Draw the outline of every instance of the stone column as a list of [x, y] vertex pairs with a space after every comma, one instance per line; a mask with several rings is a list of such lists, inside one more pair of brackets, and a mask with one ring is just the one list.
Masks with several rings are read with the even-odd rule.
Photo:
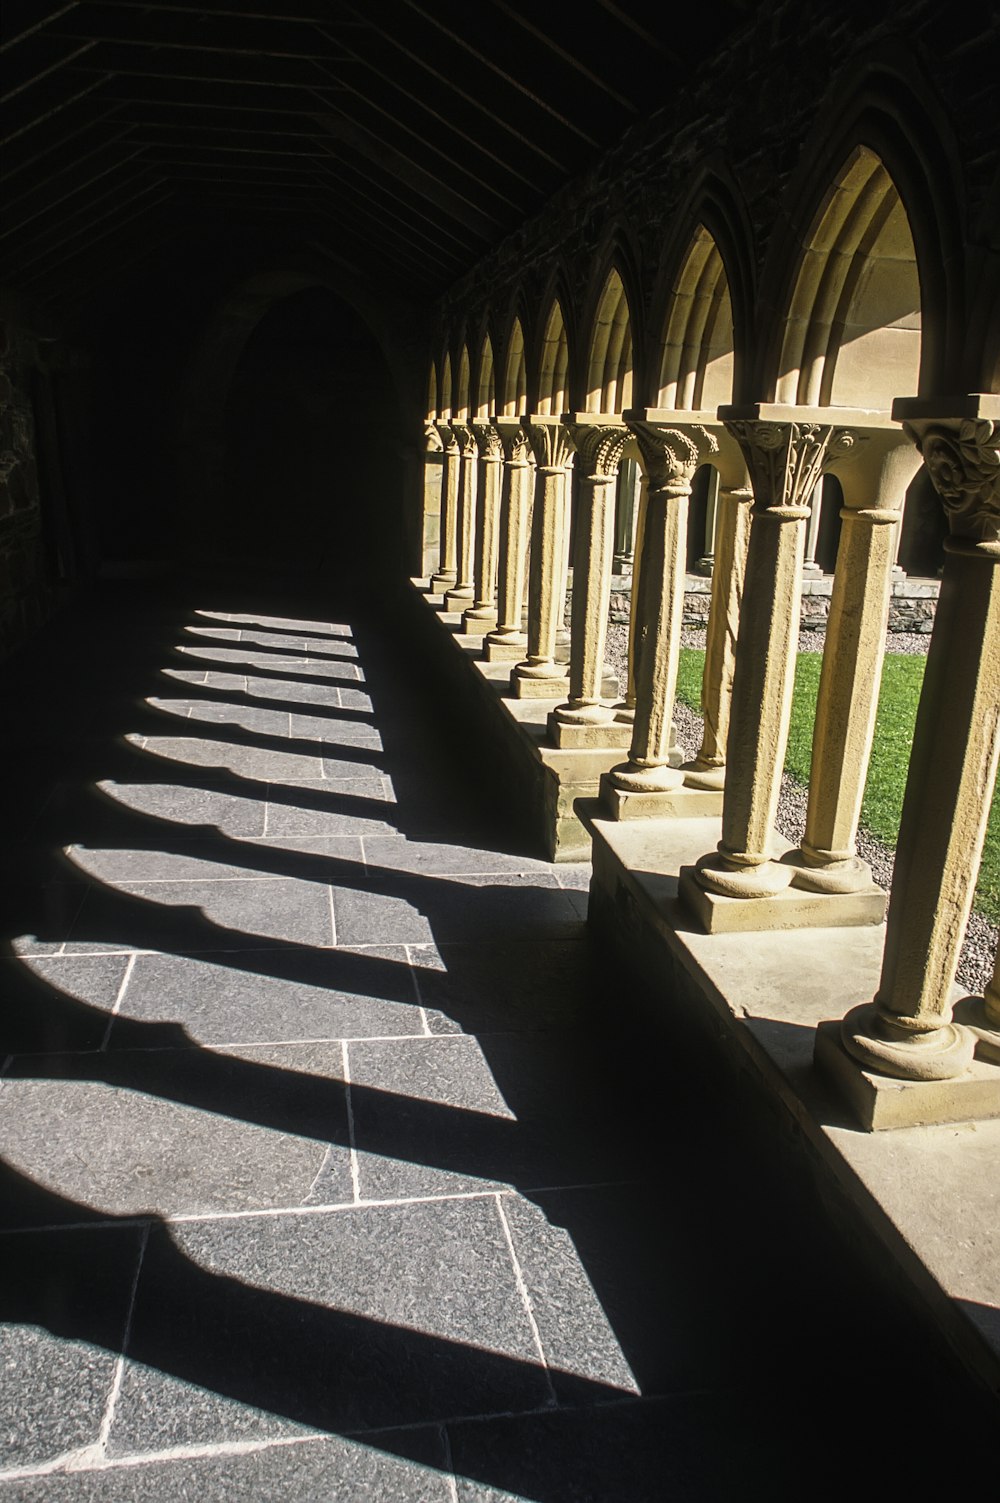
[[556, 660], [556, 638], [565, 607], [565, 530], [568, 523], [567, 508], [568, 478], [573, 459], [573, 450], [568, 431], [559, 417], [532, 416], [523, 423], [536, 460], [536, 476], [529, 575], [529, 601], [526, 658], [512, 670], [511, 685], [518, 697], [556, 697], [568, 687], [565, 664]]
[[491, 422], [473, 422], [472, 429], [478, 452], [477, 511], [475, 534], [474, 603], [463, 615], [463, 630], [472, 634], [486, 634], [498, 621], [496, 603], [500, 470], [503, 454], [498, 431]]
[[695, 471], [708, 454], [717, 450], [717, 442], [703, 425], [692, 424], [665, 424], [637, 414], [626, 414], [626, 422], [636, 438], [646, 482], [646, 508], [638, 567], [639, 577], [635, 614], [635, 709], [632, 740], [628, 761], [612, 769], [609, 777], [612, 787], [626, 793], [664, 793], [683, 784], [683, 774], [671, 763], [673, 710], [679, 655], [684, 596], [688, 500]]
[[632, 457], [624, 457], [620, 466], [620, 479], [616, 494], [615, 533], [613, 568], [615, 573], [622, 573], [633, 565], [635, 547], [634, 536], [636, 516], [638, 481], [638, 464]]
[[431, 585], [434, 593], [444, 593], [455, 585], [457, 578], [457, 521], [460, 461], [460, 450], [458, 442], [447, 423], [441, 422], [436, 424], [443, 446], [442, 497], [439, 568], [432, 578]]
[[718, 472], [713, 468], [708, 477], [708, 487], [706, 499], [706, 513], [704, 533], [704, 553], [698, 560], [694, 570], [699, 574], [708, 577], [714, 573], [716, 549], [717, 544], [716, 539], [720, 482]]
[[[743, 595], [753, 493], [742, 457], [738, 452], [727, 462], [727, 474], [719, 479], [715, 539], [715, 552], [701, 699], [704, 722], [702, 743], [695, 758], [683, 766], [685, 786], [701, 790], [723, 790], [736, 648]], [[720, 443], [724, 456], [737, 447], [728, 434]]]
[[457, 581], [445, 596], [445, 608], [452, 611], [463, 611], [474, 604], [474, 557], [478, 450], [472, 430], [468, 423], [453, 420], [451, 425], [460, 453], [460, 475], [457, 512]]
[[439, 559], [441, 543], [441, 519], [443, 488], [444, 446], [435, 423], [427, 422], [424, 427], [424, 440], [422, 490], [422, 517], [420, 535], [419, 573], [421, 578], [434, 575], [433, 561]]
[[720, 415], [744, 452], [755, 494], [733, 683], [721, 840], [717, 853], [699, 861], [696, 876], [703, 889], [729, 897], [769, 897], [789, 886], [793, 867], [773, 861], [772, 839], [789, 725], [800, 613], [802, 565], [809, 496], [829, 460], [856, 441], [853, 433], [832, 423], [801, 419], [820, 415], [817, 411], [763, 405], [751, 408], [720, 408]]
[[498, 577], [498, 618], [496, 627], [486, 636], [486, 656], [489, 661], [517, 661], [523, 659], [527, 648], [527, 636], [523, 629], [523, 617], [529, 530], [532, 508], [534, 458], [525, 432], [518, 419], [501, 419], [496, 423], [503, 453], [499, 540]]
[[629, 617], [627, 674], [624, 701], [615, 707], [615, 718], [618, 723], [634, 724], [636, 699], [635, 680], [636, 636], [638, 619], [643, 539], [644, 535], [647, 505], [647, 478], [640, 466], [639, 477], [639, 490], [636, 508], [633, 540], [634, 548]]
[[955, 1021], [966, 1025], [976, 1037], [976, 1056], [1000, 1065], [1000, 951], [998, 951], [993, 975], [982, 997], [965, 997], [955, 1009]]
[[809, 515], [806, 528], [803, 567], [804, 572], [813, 574], [822, 572], [816, 556], [818, 547], [823, 501], [823, 483], [821, 478], [813, 489], [809, 502]]
[[[898, 400], [892, 410], [919, 448], [946, 513], [950, 531], [938, 605], [916, 723], [898, 841], [881, 979], [875, 1000], [849, 1013], [842, 1024], [842, 1043], [867, 1071], [904, 1080], [956, 1082], [972, 1061], [977, 1036], [951, 1019], [951, 989], [973, 896], [1000, 752], [1000, 395], [961, 397], [949, 403], [924, 399]], [[954, 1108], [949, 1097], [944, 1104], [945, 1116]], [[1000, 1076], [995, 1109], [1000, 1113]]]
[[873, 737], [885, 646], [894, 556], [904, 492], [920, 464], [919, 455], [903, 432], [868, 432], [865, 442], [846, 452], [841, 465], [833, 465], [843, 490], [842, 522], [816, 711], [805, 833], [793, 885], [812, 892], [855, 893], [873, 886], [870, 867], [856, 855], [856, 838]]
[[576, 414], [568, 426], [577, 455], [578, 503], [574, 560], [568, 702], [552, 712], [558, 736], [558, 727], [605, 726], [613, 720], [613, 711], [602, 699], [604, 660], [610, 604], [615, 515], [615, 497], [619, 466], [629, 434], [623, 424]]

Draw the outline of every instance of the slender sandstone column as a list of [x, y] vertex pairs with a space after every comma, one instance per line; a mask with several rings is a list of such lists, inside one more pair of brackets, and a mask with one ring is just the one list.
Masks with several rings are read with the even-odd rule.
[[917, 718], [898, 841], [881, 979], [875, 1001], [849, 1012], [842, 1025], [843, 1045], [868, 1069], [887, 1076], [919, 1080], [948, 1080], [963, 1074], [971, 1061], [977, 1035], [952, 1020], [950, 995], [973, 895], [1000, 754], [1000, 395], [962, 397], [949, 404], [922, 399], [897, 400], [892, 411], [918, 446], [945, 510], [950, 530], [939, 599]]
[[517, 419], [501, 419], [497, 425], [504, 456], [500, 516], [498, 578], [498, 618], [496, 628], [488, 634], [486, 645], [487, 655], [491, 660], [522, 657], [528, 645], [522, 622], [525, 590], [528, 540], [534, 482], [533, 467], [534, 461], [525, 431]]
[[646, 509], [641, 546], [640, 574], [635, 625], [635, 711], [629, 760], [610, 771], [612, 785], [626, 792], [667, 792], [683, 783], [683, 774], [671, 764], [672, 719], [679, 655], [684, 596], [688, 500], [695, 471], [705, 456], [718, 448], [709, 430], [697, 424], [666, 425], [627, 415], [626, 420], [636, 438], [646, 481]]
[[559, 418], [532, 416], [523, 423], [536, 459], [536, 478], [529, 575], [528, 646], [526, 659], [514, 668], [513, 677], [529, 680], [561, 679], [565, 677], [565, 664], [555, 660], [556, 638], [565, 607], [565, 581], [564, 572], [568, 479], [573, 453], [568, 432]]
[[503, 453], [498, 432], [493, 423], [475, 422], [472, 427], [478, 453], [477, 506], [474, 582], [474, 603], [464, 614], [464, 629], [469, 632], [486, 634], [497, 622], [496, 592], [497, 578], [498, 518], [500, 471]]
[[579, 415], [568, 427], [577, 453], [576, 467], [579, 479], [573, 582], [572, 619], [568, 701], [553, 712], [558, 723], [569, 725], [589, 725], [609, 723], [614, 712], [602, 701], [601, 693], [610, 603], [615, 514], [615, 496], [619, 465], [629, 433], [623, 425], [587, 421]]
[[468, 423], [452, 420], [451, 427], [459, 447], [461, 459], [457, 515], [457, 581], [444, 597], [446, 609], [463, 611], [474, 603], [474, 558], [478, 451], [473, 432]]
[[633, 563], [635, 547], [634, 534], [638, 484], [638, 466], [634, 459], [627, 457], [621, 461], [615, 520], [615, 539], [613, 565], [614, 572], [621, 573]]
[[714, 571], [717, 542], [717, 524], [718, 520], [720, 483], [718, 471], [713, 468], [709, 475], [706, 502], [706, 512], [704, 534], [704, 552], [695, 565], [695, 572], [704, 576], [712, 576]]
[[439, 422], [436, 426], [443, 442], [444, 464], [442, 478], [442, 501], [439, 569], [430, 582], [435, 593], [443, 593], [453, 587], [457, 578], [457, 522], [460, 458], [460, 450], [458, 442], [447, 423]]
[[630, 600], [626, 686], [624, 701], [615, 707], [615, 721], [630, 724], [634, 723], [636, 698], [635, 673], [637, 634], [643, 541], [646, 521], [648, 483], [646, 475], [640, 466], [634, 530], [634, 549]]
[[799, 623], [804, 535], [809, 512], [808, 499], [828, 460], [855, 442], [853, 433], [829, 423], [795, 421], [796, 408], [760, 407], [748, 409], [722, 408], [719, 413], [744, 452], [755, 494], [733, 683], [722, 836], [717, 853], [698, 862], [697, 880], [710, 891], [733, 897], [770, 897], [788, 886], [794, 869], [772, 861], [772, 839], [789, 725]]
[[822, 573], [817, 556], [823, 502], [823, 484], [821, 478], [813, 489], [809, 502], [809, 515], [806, 527], [803, 568], [805, 573]]
[[422, 578], [434, 573], [433, 566], [429, 567], [430, 561], [440, 556], [444, 460], [442, 439], [434, 423], [428, 421], [424, 427], [423, 478], [423, 497], [418, 574]]
[[735, 483], [718, 485], [714, 564], [701, 699], [704, 722], [703, 738], [697, 756], [683, 767], [685, 786], [703, 790], [722, 790], [724, 783], [737, 638], [743, 596], [753, 494], [741, 455], [738, 464], [743, 476], [726, 475]]
[[882, 670], [896, 540], [903, 495], [919, 464], [919, 455], [904, 433], [872, 433], [846, 455], [843, 470], [834, 465], [843, 489], [842, 524], [822, 666], [815, 723], [805, 833], [800, 852], [803, 863], [793, 878], [793, 886], [817, 892], [848, 893], [872, 887], [871, 868], [856, 855], [856, 837], [871, 750]]

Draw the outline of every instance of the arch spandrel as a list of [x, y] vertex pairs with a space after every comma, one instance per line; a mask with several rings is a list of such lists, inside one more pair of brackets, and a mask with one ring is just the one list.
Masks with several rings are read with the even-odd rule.
[[674, 410], [712, 410], [732, 400], [734, 369], [734, 339], [732, 303], [724, 264], [714, 238], [704, 226], [698, 226], [673, 288], [667, 319], [661, 359], [658, 407]]
[[569, 353], [567, 333], [561, 303], [556, 299], [553, 303], [547, 320], [541, 349], [537, 409], [540, 414], [558, 416], [567, 410]]
[[618, 414], [632, 405], [633, 367], [633, 342], [629, 304], [620, 274], [613, 267], [606, 280], [595, 318], [590, 347], [585, 410], [589, 412]]
[[920, 370], [921, 296], [914, 241], [904, 205], [888, 171], [872, 150], [859, 146], [823, 199], [800, 258], [784, 327], [776, 392], [777, 401], [802, 405], [839, 406], [888, 411], [894, 397], [916, 392]]

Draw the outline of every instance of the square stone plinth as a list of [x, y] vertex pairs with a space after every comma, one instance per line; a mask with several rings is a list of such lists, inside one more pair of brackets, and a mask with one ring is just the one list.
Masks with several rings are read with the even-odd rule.
[[695, 879], [693, 867], [681, 867], [679, 893], [681, 900], [709, 934], [788, 930], [802, 928], [825, 928], [879, 925], [884, 921], [888, 895], [873, 884], [871, 888], [852, 894], [823, 894], [788, 888], [774, 896], [755, 898], [735, 898], [709, 892]]
[[551, 700], [564, 701], [568, 695], [569, 689], [569, 677], [538, 678], [523, 678], [512, 672], [510, 678], [510, 693], [517, 699]]
[[518, 662], [523, 660], [527, 651], [527, 642], [525, 638], [519, 642], [486, 641], [484, 649], [485, 658], [489, 662]]
[[496, 616], [495, 612], [487, 616], [477, 618], [465, 613], [462, 619], [462, 632], [467, 635], [483, 637], [496, 626]]
[[694, 818], [722, 816], [723, 791], [704, 790], [681, 787], [670, 791], [641, 793], [629, 792], [617, 788], [607, 774], [601, 781], [601, 808], [614, 820], [657, 818]]
[[597, 724], [583, 725], [565, 724], [558, 720], [554, 713], [549, 715], [547, 724], [548, 736], [552, 745], [561, 749], [591, 748], [627, 751], [631, 743], [633, 729], [631, 725], [612, 721]]
[[970, 1068], [957, 1079], [942, 1081], [907, 1081], [877, 1075], [868, 1071], [843, 1048], [840, 1036], [840, 1023], [830, 1021], [820, 1024], [817, 1030], [814, 1059], [817, 1069], [823, 1072], [847, 1101], [863, 1128], [871, 1131], [1000, 1118], [1000, 1066], [976, 1058]]

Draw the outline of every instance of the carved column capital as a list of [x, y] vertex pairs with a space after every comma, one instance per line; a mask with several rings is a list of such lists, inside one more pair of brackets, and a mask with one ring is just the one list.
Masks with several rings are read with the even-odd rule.
[[437, 425], [433, 422], [429, 421], [424, 424], [424, 450], [426, 454], [443, 453], [444, 446]]
[[545, 417], [526, 417], [523, 425], [533, 452], [539, 470], [569, 470], [573, 463], [574, 451], [569, 431], [561, 419]]
[[487, 463], [500, 463], [504, 456], [499, 432], [492, 422], [485, 421], [476, 421], [470, 426], [480, 459]]
[[[1000, 416], [916, 418], [903, 422], [904, 431], [917, 446], [943, 506], [952, 537], [976, 544], [1000, 546]], [[1000, 398], [993, 398], [994, 403], [1000, 408]]]
[[450, 423], [446, 421], [439, 421], [434, 424], [441, 438], [444, 450], [448, 454], [455, 455], [460, 452], [458, 443]]
[[459, 451], [464, 459], [474, 459], [477, 454], [477, 447], [473, 429], [467, 422], [453, 419], [449, 424]]
[[527, 433], [519, 420], [501, 420], [496, 424], [505, 462], [509, 465], [523, 467], [535, 464], [534, 456]]
[[626, 445], [630, 436], [628, 429], [620, 424], [569, 422], [568, 429], [578, 458], [577, 469], [585, 478], [595, 480], [611, 480], [616, 478]]
[[649, 492], [663, 491], [686, 495], [690, 490], [695, 471], [709, 456], [718, 453], [718, 441], [706, 426], [696, 423], [652, 421], [636, 416], [626, 416], [626, 422], [637, 443], [644, 471], [648, 480]]
[[736, 408], [719, 409], [727, 430], [739, 444], [749, 469], [757, 508], [787, 516], [789, 520], [808, 517], [811, 492], [823, 474], [867, 439], [865, 434], [854, 428], [828, 422], [803, 420], [793, 416], [794, 409], [788, 410], [788, 416], [772, 414], [762, 407], [746, 417]]

